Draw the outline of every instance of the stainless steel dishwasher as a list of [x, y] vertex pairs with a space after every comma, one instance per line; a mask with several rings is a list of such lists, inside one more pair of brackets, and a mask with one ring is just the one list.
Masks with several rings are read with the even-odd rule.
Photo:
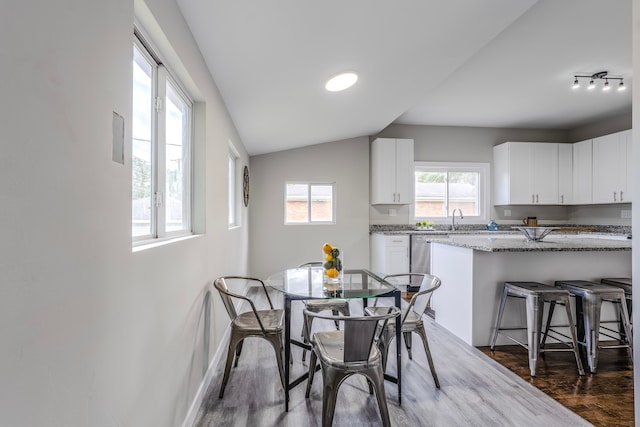
[[[426, 235], [417, 235], [415, 234], [411, 236], [410, 251], [410, 272], [415, 273], [425, 273], [430, 274], [430, 243]], [[412, 292], [419, 290], [420, 285], [420, 281], [416, 279], [412, 279], [412, 284], [408, 286], [407, 291]], [[430, 302], [426, 312], [430, 317], [435, 318], [435, 313], [432, 308]]]
[[[410, 271], [414, 273], [430, 273], [430, 245], [427, 236], [415, 234], [411, 236], [410, 253]], [[417, 285], [418, 288], [421, 283], [412, 283], [412, 287]]]

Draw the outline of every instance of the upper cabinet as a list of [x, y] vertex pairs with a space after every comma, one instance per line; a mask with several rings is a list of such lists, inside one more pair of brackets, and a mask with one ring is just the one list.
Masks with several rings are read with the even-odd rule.
[[493, 147], [494, 159], [494, 205], [504, 205], [562, 204], [566, 205], [632, 203], [633, 164], [632, 159], [632, 129], [596, 138], [570, 144], [519, 142], [507, 142]]
[[592, 139], [579, 142], [573, 144], [573, 204], [588, 204], [593, 203], [592, 189], [593, 185], [593, 170]]
[[598, 137], [593, 139], [593, 203], [627, 203], [631, 202], [631, 192], [629, 187], [632, 181], [629, 177], [631, 162], [628, 161], [631, 157], [631, 130]]
[[397, 204], [406, 205], [413, 203], [413, 162], [414, 156], [413, 139], [376, 138], [371, 145], [371, 204]]
[[494, 147], [494, 204], [499, 205], [536, 204], [557, 204], [559, 199], [558, 194], [558, 143], [507, 142]]

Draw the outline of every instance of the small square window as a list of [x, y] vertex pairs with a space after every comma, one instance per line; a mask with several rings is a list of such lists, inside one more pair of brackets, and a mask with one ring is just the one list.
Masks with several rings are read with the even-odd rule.
[[286, 183], [285, 188], [285, 224], [331, 224], [335, 223], [335, 204], [334, 200], [335, 192], [334, 190], [335, 184], [331, 183], [301, 183]]

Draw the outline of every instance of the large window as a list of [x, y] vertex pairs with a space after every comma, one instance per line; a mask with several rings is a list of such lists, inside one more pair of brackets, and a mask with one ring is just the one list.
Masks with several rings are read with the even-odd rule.
[[334, 198], [335, 192], [333, 183], [312, 183], [290, 182], [285, 184], [285, 224], [328, 224], [335, 223], [335, 205]]
[[414, 203], [414, 216], [416, 220], [428, 219], [434, 220], [450, 218], [455, 208], [461, 209], [465, 218], [469, 219], [486, 220], [488, 215], [489, 201], [488, 183], [489, 177], [489, 165], [485, 163], [453, 163], [415, 162]]
[[132, 235], [134, 242], [185, 235], [191, 233], [191, 166], [192, 126], [192, 103], [153, 52], [136, 36], [133, 51], [133, 111], [132, 134]]

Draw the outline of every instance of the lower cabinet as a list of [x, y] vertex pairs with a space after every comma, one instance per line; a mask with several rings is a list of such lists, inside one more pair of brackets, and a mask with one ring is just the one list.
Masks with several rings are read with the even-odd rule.
[[409, 272], [410, 264], [409, 252], [410, 250], [409, 235], [388, 235], [377, 233], [371, 234], [371, 271], [377, 274], [382, 275], [404, 273]]

